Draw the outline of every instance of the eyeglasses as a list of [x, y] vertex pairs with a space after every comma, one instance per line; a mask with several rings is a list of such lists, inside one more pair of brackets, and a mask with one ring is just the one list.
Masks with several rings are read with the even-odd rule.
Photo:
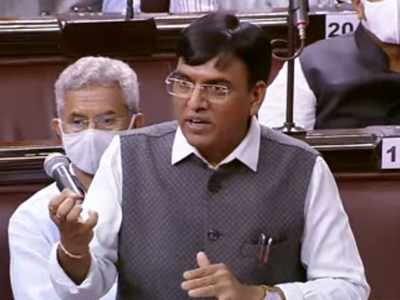
[[211, 102], [219, 103], [226, 101], [227, 97], [231, 92], [231, 88], [225, 85], [219, 84], [196, 84], [187, 80], [182, 79], [174, 77], [173, 75], [169, 75], [165, 81], [168, 94], [179, 98], [183, 98], [187, 99], [191, 97], [196, 87], [199, 86], [200, 91], [203, 93], [204, 97]]
[[77, 116], [73, 116], [70, 120], [66, 120], [64, 123], [66, 128], [71, 131], [76, 132], [88, 129], [93, 122], [93, 128], [104, 130], [118, 130], [122, 129], [124, 121], [126, 121], [127, 117], [118, 116], [110, 115], [100, 115], [93, 119], [89, 119], [85, 117]]

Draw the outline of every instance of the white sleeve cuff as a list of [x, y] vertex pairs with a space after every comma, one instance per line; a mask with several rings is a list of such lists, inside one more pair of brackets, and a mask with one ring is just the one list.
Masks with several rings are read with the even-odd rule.
[[286, 284], [282, 284], [274, 285], [277, 287], [281, 289], [285, 296], [286, 300], [303, 300], [304, 298], [302, 290], [298, 287], [296, 283], [284, 283]]

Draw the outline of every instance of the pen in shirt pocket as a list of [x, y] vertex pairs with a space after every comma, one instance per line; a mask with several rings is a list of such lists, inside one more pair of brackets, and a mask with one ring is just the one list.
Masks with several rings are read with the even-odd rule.
[[273, 241], [272, 237], [267, 238], [267, 236], [263, 233], [261, 233], [258, 240], [258, 247], [259, 249], [258, 254], [258, 258], [261, 264], [265, 265], [268, 263], [268, 259], [269, 259], [271, 245]]

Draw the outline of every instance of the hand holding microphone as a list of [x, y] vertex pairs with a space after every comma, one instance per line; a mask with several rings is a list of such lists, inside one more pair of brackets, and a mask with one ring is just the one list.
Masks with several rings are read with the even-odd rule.
[[98, 217], [96, 212], [89, 211], [86, 218], [81, 217], [82, 208], [81, 206], [84, 195], [83, 191], [79, 186], [69, 170], [69, 161], [63, 154], [55, 153], [48, 156], [44, 163], [45, 172], [56, 181], [58, 188], [63, 191], [56, 197], [49, 202], [49, 213], [52, 220], [58, 227], [60, 234], [60, 247], [63, 253], [70, 258], [77, 259], [82, 258], [89, 254], [89, 244], [93, 236], [93, 229], [97, 222]]

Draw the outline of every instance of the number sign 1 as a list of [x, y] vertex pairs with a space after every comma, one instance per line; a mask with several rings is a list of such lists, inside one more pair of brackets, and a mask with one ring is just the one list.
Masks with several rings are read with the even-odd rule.
[[325, 38], [332, 38], [340, 35], [347, 34], [352, 32], [358, 27], [359, 21], [356, 14], [352, 12], [348, 12], [344, 13], [326, 13], [325, 32]]
[[381, 168], [384, 169], [400, 169], [400, 137], [386, 137], [388, 138], [383, 138], [382, 142], [381, 161]]

